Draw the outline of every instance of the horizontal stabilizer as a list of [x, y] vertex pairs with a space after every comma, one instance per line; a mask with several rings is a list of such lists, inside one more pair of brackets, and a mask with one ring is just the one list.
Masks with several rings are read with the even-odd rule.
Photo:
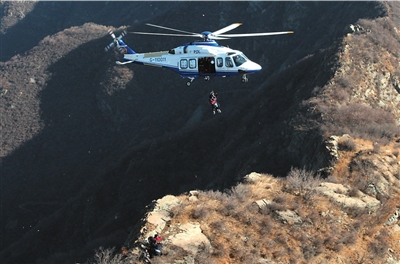
[[134, 62], [132, 61], [126, 61], [124, 62], [116, 61], [117, 66], [118, 65], [122, 65]]

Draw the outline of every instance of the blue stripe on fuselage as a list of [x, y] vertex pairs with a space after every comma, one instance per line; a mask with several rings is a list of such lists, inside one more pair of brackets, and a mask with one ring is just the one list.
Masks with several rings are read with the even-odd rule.
[[[239, 75], [242, 74], [236, 71], [227, 71], [221, 72], [221, 71], [213, 73], [203, 74], [205, 73], [199, 73], [196, 71], [187, 71], [179, 70], [179, 68], [175, 67], [159, 65], [154, 65], [137, 61], [134, 61], [133, 63], [141, 65], [158, 67], [168, 69], [179, 74], [180, 74], [181, 77], [186, 78], [190, 77], [192, 78], [196, 78], [206, 76], [214, 77], [217, 76], [232, 76]], [[254, 73], [259, 71], [248, 71], [250, 72], [246, 72], [246, 74], [249, 74]]]

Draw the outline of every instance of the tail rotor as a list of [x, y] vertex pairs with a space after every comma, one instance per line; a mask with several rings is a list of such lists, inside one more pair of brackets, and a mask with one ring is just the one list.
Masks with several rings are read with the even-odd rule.
[[119, 42], [119, 40], [120, 42], [125, 35], [126, 37], [127, 32], [125, 30], [119, 35], [121, 36], [116, 37], [113, 31], [114, 30], [109, 29], [108, 31], [109, 35], [113, 38], [113, 42], [112, 42], [104, 48], [106, 52], [111, 49], [111, 48], [115, 46], [121, 49]]

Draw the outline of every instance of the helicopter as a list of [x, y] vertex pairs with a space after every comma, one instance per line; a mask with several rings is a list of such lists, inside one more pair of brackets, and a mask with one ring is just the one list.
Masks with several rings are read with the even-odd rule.
[[195, 37], [199, 39], [165, 51], [161, 51], [142, 53], [137, 53], [121, 39], [128, 34], [124, 30], [118, 38], [111, 29], [107, 32], [114, 40], [104, 48], [106, 52], [113, 47], [117, 48], [123, 56], [123, 61], [117, 61], [117, 65], [124, 65], [130, 63], [167, 68], [179, 74], [183, 78], [189, 78], [185, 85], [190, 86], [195, 78], [202, 77], [207, 81], [212, 77], [220, 76], [223, 77], [240, 75], [243, 83], [248, 82], [248, 74], [259, 72], [263, 67], [247, 58], [241, 51], [232, 49], [226, 46], [219, 45], [215, 40], [222, 40], [237, 37], [250, 37], [289, 34], [294, 33], [293, 31], [274, 32], [235, 34], [223, 34], [242, 25], [242, 23], [235, 23], [213, 32], [207, 31], [200, 33], [189, 32], [148, 23], [145, 25], [172, 31], [179, 32], [180, 34], [143, 32], [129, 32], [134, 34], [168, 36]]

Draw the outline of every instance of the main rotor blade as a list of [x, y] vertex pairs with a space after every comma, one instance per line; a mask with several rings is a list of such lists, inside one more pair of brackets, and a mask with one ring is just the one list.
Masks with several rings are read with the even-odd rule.
[[147, 23], [146, 24], [146, 25], [155, 27], [163, 29], [165, 29], [178, 32], [190, 34], [197, 34], [198, 36], [198, 33], [189, 32], [181, 30], [170, 28], [166, 27], [153, 24]]
[[144, 32], [130, 32], [130, 33], [146, 35], [154, 35], [167, 36], [171, 36], [188, 37], [202, 37], [202, 35], [200, 34], [195, 35], [183, 34], [176, 34], [160, 33]]
[[210, 34], [207, 38], [207, 39], [214, 40], [221, 40], [230, 39], [227, 37], [223, 37], [211, 35]]
[[231, 30], [232, 30], [242, 25], [242, 23], [234, 23], [230, 25], [214, 32], [212, 32], [212, 35], [219, 35]]
[[278, 35], [286, 34], [290, 34], [295, 33], [292, 31], [287, 31], [283, 32], [278, 32], [260, 33], [256, 33], [238, 34], [227, 34], [219, 35], [217, 36], [224, 37], [232, 38], [235, 37], [246, 37], [261, 36]]

